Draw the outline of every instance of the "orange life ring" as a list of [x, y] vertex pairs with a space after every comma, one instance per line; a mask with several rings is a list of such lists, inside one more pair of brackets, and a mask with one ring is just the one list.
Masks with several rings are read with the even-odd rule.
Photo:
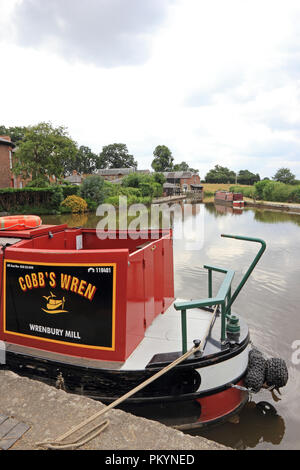
[[0, 231], [16, 230], [17, 231], [37, 228], [42, 225], [42, 221], [40, 217], [32, 215], [21, 215], [19, 216], [10, 216], [0, 217]]

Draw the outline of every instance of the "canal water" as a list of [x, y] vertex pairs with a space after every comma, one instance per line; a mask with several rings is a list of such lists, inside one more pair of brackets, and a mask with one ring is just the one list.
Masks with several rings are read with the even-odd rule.
[[[240, 414], [238, 421], [223, 424], [210, 430], [193, 432], [237, 449], [300, 449], [300, 362], [300, 351], [298, 357], [293, 347], [298, 339], [300, 344], [300, 215], [276, 211], [248, 209], [234, 211], [232, 208], [209, 203], [196, 205], [186, 214], [183, 225], [194, 222], [198, 233], [197, 242], [193, 244], [178, 236], [174, 240], [174, 258], [175, 292], [177, 298], [193, 299], [207, 297], [207, 272], [203, 268], [203, 264], [211, 264], [232, 269], [236, 272], [233, 288], [237, 285], [253, 259], [260, 245], [243, 241], [220, 238], [222, 233], [262, 238], [268, 243], [266, 251], [235, 303], [233, 310], [243, 316], [247, 321], [250, 328], [252, 343], [268, 357], [281, 357], [287, 362], [289, 373], [289, 381], [287, 386], [281, 390], [281, 396], [275, 392], [275, 397], [265, 390], [253, 395]], [[48, 216], [43, 218], [43, 223], [67, 223], [72, 226], [96, 227], [100, 217], [89, 215]], [[222, 282], [222, 274], [214, 274], [214, 293]], [[264, 401], [273, 406], [268, 412], [256, 405]], [[176, 233], [177, 224], [183, 222], [175, 218], [172, 223]]]

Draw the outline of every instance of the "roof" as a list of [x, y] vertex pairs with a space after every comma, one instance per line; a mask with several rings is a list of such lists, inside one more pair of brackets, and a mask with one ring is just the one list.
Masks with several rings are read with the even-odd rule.
[[13, 148], [15, 147], [15, 144], [11, 141], [2, 137], [0, 137], [0, 144], [8, 145], [9, 146]]
[[178, 171], [174, 172], [164, 172], [163, 175], [168, 179], [176, 179], [187, 178], [191, 178], [193, 175], [194, 174], [190, 171]]
[[113, 168], [111, 169], [101, 169], [97, 170], [97, 174], [103, 176], [125, 175], [136, 172], [136, 169], [134, 168]]
[[119, 168], [103, 169], [99, 169], [97, 170], [97, 174], [101, 176], [113, 176], [124, 175], [122, 176], [128, 175], [132, 173], [150, 174], [150, 170], [137, 170], [136, 168], [132, 167], [130, 168]]
[[73, 175], [72, 175], [65, 178], [64, 180], [74, 184], [81, 184], [82, 180], [82, 176], [81, 176], [77, 174]]

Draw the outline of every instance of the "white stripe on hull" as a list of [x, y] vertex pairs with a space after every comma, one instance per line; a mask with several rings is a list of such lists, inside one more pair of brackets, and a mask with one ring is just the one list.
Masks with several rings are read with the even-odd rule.
[[215, 388], [221, 387], [225, 384], [229, 383], [233, 381], [245, 373], [248, 365], [248, 356], [250, 347], [249, 345], [246, 349], [239, 354], [225, 361], [209, 366], [202, 368], [196, 369], [201, 377], [201, 384], [198, 390], [202, 392], [211, 390]]

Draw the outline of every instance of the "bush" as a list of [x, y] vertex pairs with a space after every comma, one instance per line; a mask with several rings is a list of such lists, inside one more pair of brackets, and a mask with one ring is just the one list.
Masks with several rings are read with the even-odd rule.
[[88, 200], [94, 201], [97, 205], [101, 204], [104, 200], [105, 196], [105, 191], [107, 187], [104, 182], [104, 179], [98, 175], [93, 175], [84, 179], [80, 189], [80, 195], [83, 199]]
[[264, 193], [264, 199], [267, 200], [277, 202], [291, 202], [291, 194], [292, 192], [290, 186], [286, 184], [278, 182], [274, 182], [276, 183], [271, 184], [265, 188]]
[[119, 204], [119, 196], [111, 196], [109, 197], [105, 200], [106, 205], [107, 204], [110, 204], [114, 206], [118, 206]]
[[62, 186], [53, 186], [52, 188], [53, 190], [53, 194], [50, 203], [50, 207], [53, 209], [59, 209], [60, 206], [64, 198], [63, 197], [63, 191], [61, 187]]
[[255, 183], [255, 195], [257, 198], [258, 199], [263, 200], [264, 198], [264, 194], [265, 188], [267, 191], [267, 186], [269, 186], [271, 184], [273, 184], [273, 182], [269, 180], [262, 180], [262, 181]]
[[[127, 205], [129, 206], [135, 204], [142, 204], [147, 205], [151, 204], [152, 198], [150, 197], [141, 197], [134, 195], [127, 195]], [[114, 206], [119, 206], [119, 199], [120, 195], [115, 195], [107, 198], [105, 201], [106, 204], [110, 204]]]
[[254, 198], [255, 196], [255, 190], [254, 186], [252, 187], [230, 186], [229, 191], [238, 193], [242, 193], [244, 197]]
[[154, 191], [153, 186], [151, 183], [146, 182], [142, 182], [140, 185], [141, 192], [143, 197], [149, 197], [153, 196]]
[[300, 203], [300, 185], [295, 187], [294, 188], [291, 193], [292, 199], [295, 202]]
[[116, 186], [119, 186], [115, 184], [112, 184], [111, 182], [104, 180], [104, 188], [103, 186], [104, 192], [104, 198], [106, 199], [108, 197], [113, 196], [116, 192]]
[[121, 195], [128, 196], [132, 195], [141, 196], [141, 192], [140, 189], [133, 187], [125, 187], [119, 184], [114, 184], [107, 181], [105, 181], [104, 187], [104, 191], [105, 199], [112, 196], [117, 196]]
[[87, 202], [83, 199], [80, 197], [75, 195], [71, 195], [66, 198], [61, 204], [62, 208], [69, 210], [73, 213], [79, 213], [86, 212], [88, 208]]
[[61, 185], [61, 186], [63, 193], [63, 198], [65, 199], [69, 196], [73, 195], [77, 195], [78, 196], [80, 191], [80, 187], [76, 185], [72, 185], [70, 184], [66, 185], [66, 184]]
[[145, 180], [145, 176], [144, 174], [136, 173], [132, 173], [125, 177], [122, 181], [122, 186], [127, 187], [129, 187], [138, 188], [143, 181]]
[[140, 189], [131, 187], [125, 188], [118, 185], [118, 186], [115, 193], [117, 195], [123, 195], [129, 197], [133, 196], [134, 197], [138, 198], [142, 196], [142, 193]]
[[162, 184], [156, 182], [152, 184], [153, 188], [153, 197], [161, 197], [163, 194], [163, 188]]
[[255, 184], [255, 193], [258, 199], [267, 201], [280, 202], [300, 202], [300, 185], [297, 186], [268, 180], [264, 180]]
[[163, 174], [159, 173], [150, 174], [136, 173], [132, 173], [123, 179], [122, 183], [122, 187], [133, 188], [140, 189], [141, 196], [149, 198], [162, 196], [163, 192], [163, 185], [165, 181]]
[[87, 199], [86, 202], [89, 210], [92, 211], [96, 211], [99, 205], [98, 204], [98, 203], [90, 199]]

